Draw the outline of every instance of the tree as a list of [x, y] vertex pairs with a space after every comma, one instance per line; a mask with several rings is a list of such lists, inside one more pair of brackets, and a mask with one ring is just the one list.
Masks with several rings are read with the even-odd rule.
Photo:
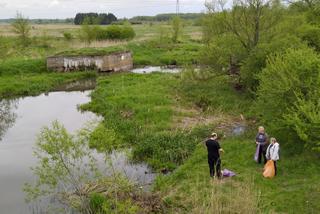
[[83, 22], [83, 25], [82, 23], [79, 35], [80, 40], [84, 41], [87, 45], [89, 45], [95, 40], [97, 40], [98, 33], [100, 30], [99, 26], [93, 26], [89, 24], [92, 20], [91, 19], [87, 17]]
[[106, 13], [97, 14], [99, 13], [77, 13], [74, 19], [75, 26], [76, 25], [80, 25], [84, 24], [84, 22], [89, 25], [96, 25], [94, 24], [103, 25], [107, 25], [112, 23], [113, 22], [117, 21], [117, 17], [114, 14], [110, 13], [106, 14]]
[[12, 110], [15, 110], [17, 101], [13, 99], [14, 100], [1, 100], [0, 103], [0, 141], [6, 132], [14, 123], [17, 117], [16, 113]]
[[173, 17], [171, 22], [172, 28], [172, 41], [176, 43], [178, 40], [181, 33], [182, 27], [182, 21], [180, 17], [178, 16], [174, 16], [176, 17]]
[[[233, 2], [231, 10], [225, 6], [230, 2], [227, 0], [214, 0], [206, 5], [208, 13], [203, 20], [203, 38], [206, 44], [203, 50], [201, 57], [202, 64], [210, 67], [216, 73], [228, 73], [232, 75], [236, 75], [235, 82], [237, 88], [245, 88], [243, 84], [241, 71], [243, 64], [250, 55], [254, 54], [253, 52], [257, 51], [259, 44], [266, 43], [270, 43], [276, 35], [276, 29], [282, 14], [283, 9], [279, 1], [275, 0], [238, 0]], [[256, 75], [255, 70], [249, 72], [247, 76], [253, 77]]]
[[[285, 141], [303, 143], [310, 148], [320, 151], [320, 139], [318, 135], [320, 128], [320, 113], [319, 115], [320, 103], [319, 98], [320, 92], [319, 88], [320, 82], [320, 61], [319, 56], [315, 51], [307, 47], [297, 49], [289, 49], [284, 53], [269, 57], [266, 68], [258, 75], [260, 81], [260, 85], [257, 92], [258, 97], [255, 106], [256, 110], [261, 116], [262, 121], [269, 127], [270, 131], [275, 133]], [[288, 139], [291, 135], [294, 139]]]
[[206, 6], [209, 14], [213, 14], [212, 19], [218, 19], [214, 22], [220, 25], [214, 33], [217, 34], [231, 33], [241, 44], [245, 49], [249, 52], [259, 43], [262, 37], [271, 36], [270, 29], [275, 26], [279, 19], [279, 14], [274, 10], [279, 8], [280, 4], [279, 2], [270, 0], [238, 0], [233, 3], [233, 7], [231, 10], [227, 10], [225, 5], [228, 1], [220, 0], [216, 0], [208, 4], [207, 2]]
[[18, 35], [20, 39], [22, 44], [25, 46], [27, 46], [29, 43], [29, 39], [31, 27], [28, 19], [24, 17], [21, 13], [17, 13], [16, 17], [15, 19], [11, 25], [13, 29], [13, 32], [17, 34]]
[[[64, 127], [56, 121], [53, 123], [51, 128], [47, 127], [43, 128], [37, 140], [34, 154], [39, 161], [37, 166], [32, 169], [34, 174], [37, 178], [35, 184], [26, 184], [24, 190], [27, 194], [27, 201], [33, 201], [45, 197], [56, 196], [62, 202], [85, 213], [90, 213], [87, 200], [88, 196], [83, 189], [88, 182], [99, 175], [96, 167], [96, 163], [88, 146], [91, 130], [81, 130], [76, 136], [70, 135]], [[68, 200], [68, 194], [76, 194], [80, 199], [81, 204], [72, 204], [72, 198]]]

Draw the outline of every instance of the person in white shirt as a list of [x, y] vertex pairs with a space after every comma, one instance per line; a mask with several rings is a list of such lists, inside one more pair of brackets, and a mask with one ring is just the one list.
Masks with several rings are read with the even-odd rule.
[[279, 144], [275, 138], [271, 138], [270, 141], [271, 142], [267, 149], [266, 156], [268, 160], [273, 160], [275, 169], [275, 175], [277, 175], [277, 162], [279, 159], [279, 151], [280, 147]]

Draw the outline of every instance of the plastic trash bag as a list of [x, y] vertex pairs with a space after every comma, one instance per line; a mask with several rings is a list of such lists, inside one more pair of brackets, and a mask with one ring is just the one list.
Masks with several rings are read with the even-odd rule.
[[273, 178], [275, 176], [275, 172], [274, 163], [272, 160], [268, 160], [264, 167], [264, 169], [263, 176], [267, 178]]
[[230, 170], [226, 169], [225, 168], [222, 172], [223, 177], [232, 177], [236, 175], [235, 173]]
[[259, 154], [260, 146], [262, 145], [258, 144], [256, 147], [256, 151], [254, 156], [254, 160], [257, 162], [258, 162]]

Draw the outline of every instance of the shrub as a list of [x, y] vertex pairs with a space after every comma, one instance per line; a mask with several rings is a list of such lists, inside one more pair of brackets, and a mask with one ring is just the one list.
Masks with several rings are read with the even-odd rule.
[[90, 45], [94, 40], [97, 40], [97, 36], [99, 31], [100, 31], [100, 27], [96, 26], [91, 26], [87, 24], [85, 24], [81, 26], [81, 31], [80, 29], [79, 36], [80, 40], [81, 40]]
[[320, 58], [311, 48], [303, 48], [298, 50], [289, 49], [283, 54], [278, 54], [268, 59], [267, 66], [259, 75], [260, 85], [257, 92], [258, 97], [255, 107], [264, 122], [269, 125], [269, 128], [279, 134], [283, 133], [287, 136], [299, 136], [302, 143], [308, 139], [313, 138], [313, 132], [305, 132], [311, 129], [314, 131], [317, 127], [312, 127], [307, 121], [313, 123], [318, 120], [318, 114], [311, 113], [318, 109], [318, 100], [320, 79]]
[[121, 26], [111, 25], [113, 26], [110, 26], [106, 29], [105, 34], [106, 32], [105, 38], [108, 39], [114, 40], [119, 39], [121, 39], [122, 35], [121, 37]]
[[99, 28], [97, 31], [97, 39], [100, 40], [129, 40], [134, 38], [135, 37], [135, 33], [133, 28], [129, 25], [125, 25], [121, 26], [117, 25], [112, 25], [106, 28]]
[[25, 18], [22, 14], [18, 13], [17, 13], [16, 17], [12, 24], [11, 25], [13, 29], [13, 32], [17, 34], [19, 37], [20, 41], [23, 46], [28, 46], [30, 43], [30, 33], [31, 27], [29, 21], [29, 19]]
[[315, 26], [307, 25], [306, 25], [299, 29], [298, 36], [299, 34], [303, 41], [307, 42], [308, 45], [313, 48], [318, 52], [320, 52], [320, 28]]
[[300, 48], [305, 46], [298, 37], [294, 36], [282, 36], [276, 38], [270, 42], [266, 43], [262, 43], [257, 46], [249, 55], [243, 62], [241, 66], [241, 71], [240, 73], [242, 82], [248, 91], [255, 93], [259, 84], [258, 75], [266, 65], [267, 58], [272, 55], [279, 54], [285, 52], [289, 48]]
[[95, 213], [102, 213], [103, 209], [104, 203], [107, 203], [105, 197], [101, 194], [97, 193], [93, 192], [95, 193], [91, 193], [91, 195], [89, 197], [89, 206], [91, 211]]
[[182, 22], [180, 17], [178, 16], [174, 16], [176, 17], [173, 17], [171, 22], [172, 28], [172, 41], [176, 43], [178, 40], [181, 33], [182, 27]]
[[64, 31], [63, 36], [66, 41], [69, 41], [73, 39], [73, 35], [69, 32], [65, 32]]
[[120, 39], [133, 39], [136, 35], [134, 29], [129, 25], [125, 25], [122, 27], [121, 36], [122, 38]]
[[148, 159], [152, 166], [157, 169], [162, 168], [167, 168], [170, 170], [174, 169], [176, 166], [182, 164], [189, 156], [194, 150], [195, 146], [198, 143], [187, 134], [182, 132], [173, 133], [165, 132], [163, 133], [158, 133], [142, 137], [139, 144], [136, 145], [133, 150], [133, 155], [135, 159], [140, 160]]
[[320, 89], [314, 94], [312, 96], [309, 100], [302, 97], [298, 97], [298, 100], [285, 116], [284, 118], [285, 122], [290, 128], [296, 132], [297, 136], [305, 142], [307, 142], [305, 146], [317, 152], [320, 152], [320, 139], [319, 135], [320, 131]]
[[201, 64], [209, 66], [215, 73], [222, 73], [220, 72], [226, 73], [228, 68], [230, 67], [230, 61], [231, 57], [236, 64], [244, 59], [247, 55], [247, 51], [242, 47], [240, 42], [236, 40], [232, 34], [226, 34], [222, 35], [216, 36], [214, 40], [209, 42], [202, 50], [200, 54], [200, 60]]
[[90, 138], [89, 143], [90, 148], [94, 148], [99, 152], [104, 152], [111, 151], [115, 149], [119, 146], [119, 141], [116, 135], [116, 134], [113, 130], [105, 128], [106, 127], [102, 124], [100, 124], [91, 134]]

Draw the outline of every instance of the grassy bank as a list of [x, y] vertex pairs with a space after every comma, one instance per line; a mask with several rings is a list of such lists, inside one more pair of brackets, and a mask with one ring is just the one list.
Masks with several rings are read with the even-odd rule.
[[[252, 139], [255, 133], [250, 128], [244, 136], [227, 138], [222, 141], [222, 145], [226, 152], [223, 156], [223, 168], [227, 168], [237, 173], [236, 177], [222, 181], [213, 181], [209, 177], [205, 147], [202, 143], [210, 131], [215, 130], [222, 124], [232, 124], [241, 113], [246, 116], [248, 107], [252, 102], [249, 98], [233, 89], [230, 80], [226, 77], [215, 77], [208, 81], [184, 80], [184, 75], [178, 75], [154, 73], [149, 75], [127, 74], [120, 74], [100, 77], [97, 88], [92, 95], [92, 102], [83, 106], [83, 109], [94, 111], [104, 117], [103, 128], [116, 134], [118, 141], [111, 147], [133, 147], [133, 159], [147, 162], [156, 170], [174, 170], [170, 176], [161, 176], [156, 180], [155, 191], [161, 193], [166, 213], [233, 213], [236, 209], [238, 213], [315, 213], [320, 208], [317, 202], [320, 199], [318, 173], [320, 169], [316, 157], [311, 154], [299, 153], [285, 142], [281, 142], [281, 159], [278, 164], [280, 172], [276, 178], [270, 180], [262, 178], [262, 166], [257, 164], [252, 160], [255, 149]], [[205, 118], [198, 123], [194, 123], [197, 118]]]
[[[105, 128], [111, 130], [116, 133], [118, 141], [117, 147], [134, 147], [133, 155], [135, 159], [146, 160], [156, 168], [167, 167], [174, 168], [181, 157], [182, 153], [188, 155], [192, 150], [192, 142], [184, 144], [179, 136], [183, 136], [178, 130], [174, 130], [172, 126], [173, 117], [176, 113], [174, 107], [177, 101], [174, 99], [176, 78], [175, 76], [167, 74], [152, 74], [148, 75], [130, 74], [116, 74], [99, 78], [97, 89], [92, 94], [92, 102], [83, 106], [83, 109], [89, 110], [97, 113], [101, 115], [105, 118], [104, 123]], [[181, 142], [177, 144], [167, 144], [172, 141]], [[173, 151], [181, 150], [177, 152]]]
[[88, 78], [95, 77], [96, 73], [75, 72], [77, 73], [68, 73], [64, 74], [60, 73], [50, 73], [36, 74], [18, 75], [14, 75], [0, 76], [0, 98], [10, 98], [18, 96], [24, 96], [37, 95], [44, 92], [48, 92], [58, 86], [62, 84], [79, 80]]
[[222, 168], [227, 168], [237, 173], [237, 177], [220, 181], [214, 181], [208, 177], [208, 169], [206, 157], [206, 151], [204, 145], [199, 145], [190, 159], [182, 166], [170, 176], [160, 177], [157, 182], [156, 189], [160, 191], [164, 194], [164, 201], [168, 209], [168, 213], [233, 213], [236, 209], [236, 213], [315, 213], [320, 209], [319, 204], [320, 196], [319, 191], [320, 183], [318, 178], [320, 167], [317, 163], [317, 159], [310, 154], [297, 154], [293, 155], [286, 151], [285, 145], [282, 149], [281, 159], [278, 163], [278, 176], [271, 180], [262, 177], [262, 166], [255, 163], [252, 158], [255, 149], [251, 139], [245, 137], [240, 138], [233, 138], [222, 141], [222, 146], [226, 152], [222, 158]]

